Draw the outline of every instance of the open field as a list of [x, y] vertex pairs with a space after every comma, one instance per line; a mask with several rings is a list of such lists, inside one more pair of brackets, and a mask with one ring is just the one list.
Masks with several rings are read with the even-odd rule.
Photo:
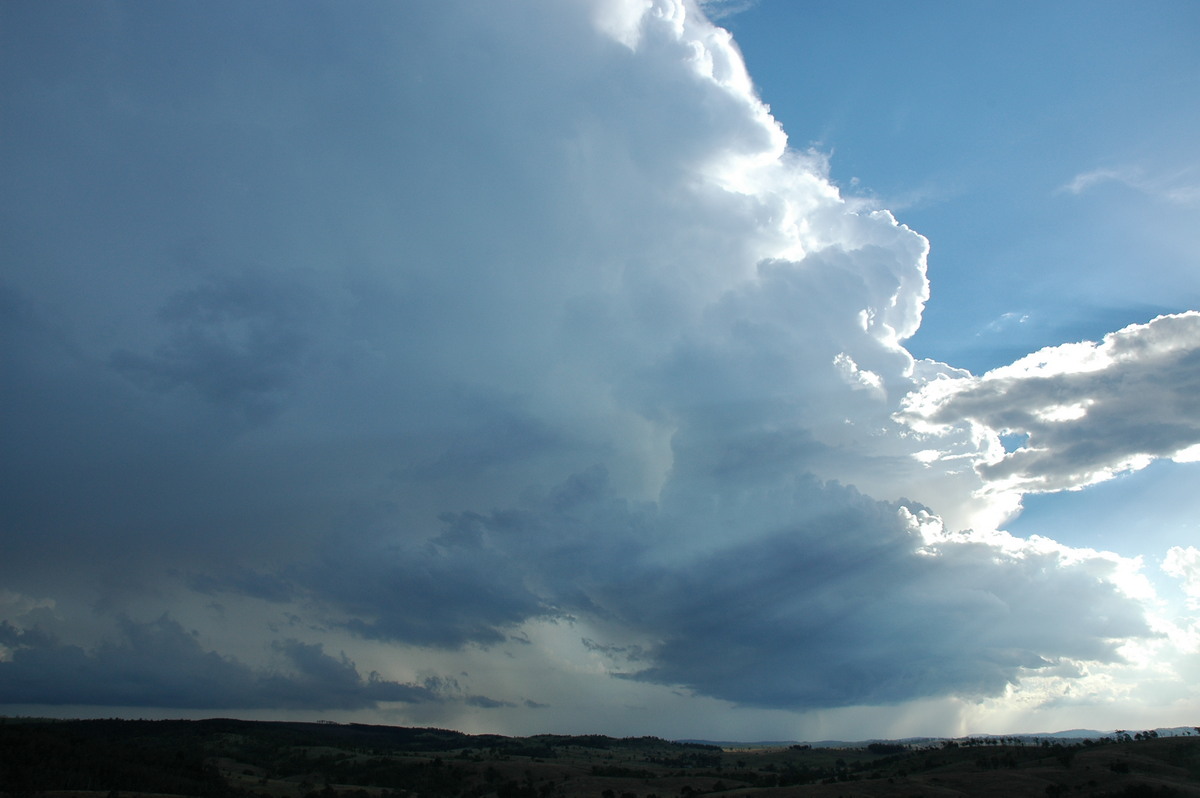
[[439, 730], [345, 724], [259, 722], [219, 719], [200, 721], [43, 721], [6, 718], [0, 721], [0, 794], [17, 798], [149, 798], [178, 795], [235, 798], [692, 798], [720, 793], [719, 798], [797, 798], [804, 796], [994, 796], [1001, 798], [1060, 796], [1200, 796], [1200, 736], [1100, 739], [1067, 745], [1050, 739], [1022, 745], [1006, 739], [971, 739], [916, 745], [877, 743], [862, 747], [814, 748], [803, 746], [728, 747], [645, 738], [612, 738], [592, 735], [513, 738]]

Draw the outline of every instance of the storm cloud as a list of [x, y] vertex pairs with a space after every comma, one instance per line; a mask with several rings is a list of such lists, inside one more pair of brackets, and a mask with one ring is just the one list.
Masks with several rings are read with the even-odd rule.
[[259, 671], [236, 660], [205, 649], [177, 623], [165, 616], [147, 624], [119, 618], [120, 635], [90, 651], [62, 642], [38, 630], [18, 630], [6, 622], [0, 626], [0, 644], [7, 655], [0, 671], [4, 676], [0, 703], [24, 705], [58, 705], [62, 704], [146, 707], [273, 709], [361, 709], [380, 701], [412, 703], [442, 700], [436, 679], [421, 685], [385, 681], [375, 671], [363, 678], [351, 660], [326, 654], [320, 644], [306, 644], [290, 638], [272, 643], [288, 670]]
[[[681, 0], [482, 4], [441, 0], [395, 4], [80, 4], [59, 15], [27, 3], [0, 8], [0, 85], [5, 93], [2, 215], [0, 537], [0, 704], [391, 711], [390, 719], [447, 722], [477, 711], [497, 730], [523, 729], [522, 713], [555, 711], [540, 669], [553, 669], [599, 707], [639, 686], [753, 707], [801, 710], [1001, 695], [1025, 678], [1073, 663], [1121, 664], [1124, 643], [1154, 635], [1117, 557], [1012, 537], [998, 529], [1025, 492], [1078, 486], [1141, 455], [1171, 457], [1197, 441], [1195, 314], [1120, 332], [1091, 355], [1112, 358], [1102, 370], [1046, 375], [1027, 362], [980, 378], [905, 351], [929, 296], [926, 240], [886, 211], [842, 198], [818, 153], [794, 150], [755, 92], [731, 36]], [[1000, 431], [1027, 432], [1031, 446], [992, 460]], [[1054, 406], [1092, 402], [1079, 419], [1046, 416]], [[1138, 394], [1109, 390], [1114, 373]]]

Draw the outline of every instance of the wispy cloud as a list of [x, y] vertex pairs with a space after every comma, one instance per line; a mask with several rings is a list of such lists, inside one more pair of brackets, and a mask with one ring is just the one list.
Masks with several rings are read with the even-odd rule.
[[1195, 167], [1188, 167], [1169, 172], [1152, 173], [1138, 166], [1125, 166], [1116, 168], [1101, 168], [1078, 174], [1069, 182], [1060, 187], [1059, 191], [1079, 196], [1107, 183], [1119, 184], [1153, 198], [1175, 204], [1188, 205], [1200, 203], [1200, 181]]
[[1006, 332], [1026, 324], [1030, 321], [1030, 315], [1024, 312], [1010, 311], [1002, 314], [997, 318], [986, 324], [977, 335], [981, 335], [985, 333], [992, 334], [997, 334]]
[[760, 0], [699, 0], [699, 4], [706, 16], [715, 21], [720, 21], [737, 15], [757, 6]]

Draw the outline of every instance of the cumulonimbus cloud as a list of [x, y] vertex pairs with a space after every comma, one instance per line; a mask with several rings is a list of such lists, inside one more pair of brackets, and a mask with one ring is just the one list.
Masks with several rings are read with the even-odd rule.
[[[8, 90], [21, 112], [2, 156], [21, 203], [3, 206], [12, 229], [24, 229], [21, 269], [5, 270], [1, 422], [4, 558], [0, 578], [16, 594], [52, 602], [60, 631], [43, 635], [49, 605], [10, 611], [0, 680], [19, 675], [30, 688], [7, 699], [104, 704], [133, 699], [102, 686], [126, 658], [160, 706], [300, 706], [308, 680], [328, 707], [430, 704], [436, 689], [413, 673], [458, 673], [457, 658], [473, 657], [472, 678], [507, 690], [463, 699], [483, 712], [545, 711], [537, 682], [511, 675], [508, 655], [558, 662], [564, 651], [506, 647], [539, 623], [580, 626], [571, 646], [610, 658], [598, 701], [636, 681], [754, 706], [795, 709], [1002, 693], [1011, 682], [1069, 660], [1105, 663], [1120, 659], [1120, 641], [1150, 633], [1110, 557], [1019, 541], [992, 528], [1013, 506], [980, 489], [1005, 479], [1018, 491], [1082, 485], [1126, 455], [1176, 456], [1195, 428], [1193, 316], [1159, 320], [1090, 351], [1099, 359], [1143, 347], [1101, 369], [1056, 374], [1021, 365], [975, 379], [944, 364], [915, 362], [903, 343], [919, 326], [928, 291], [927, 241], [888, 213], [845, 202], [825, 173], [821, 157], [787, 148], [729, 36], [684, 0], [477, 4], [457, 0], [349, 7], [314, 4], [283, 20], [262, 5], [159, 5], [144, 15], [20, 21], [28, 35], [4, 49], [56, 91]], [[1026, 429], [1002, 414], [1019, 410], [1038, 453], [987, 461], [993, 439], [979, 430]], [[353, 646], [387, 647], [394, 672], [362, 678]], [[1088, 411], [1075, 420], [1043, 412], [1051, 390], [1071, 390]], [[99, 607], [110, 642], [86, 645], [69, 637]], [[1104, 373], [1136, 383], [1143, 405], [1108, 389]], [[172, 620], [186, 615], [215, 649], [200, 648]], [[282, 656], [291, 676], [273, 679], [257, 663]], [[232, 623], [211, 601], [249, 609]], [[66, 29], [95, 47], [67, 46]]]

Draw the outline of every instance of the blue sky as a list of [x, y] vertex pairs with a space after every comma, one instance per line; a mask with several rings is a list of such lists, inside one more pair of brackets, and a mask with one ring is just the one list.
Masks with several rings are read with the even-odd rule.
[[[988, 3], [923, 2], [898, 4], [760, 0], [740, 6], [729, 3], [723, 23], [733, 31], [757, 86], [795, 145], [830, 153], [830, 176], [847, 194], [873, 197], [932, 242], [929, 263], [932, 291], [919, 332], [905, 344], [911, 352], [982, 373], [1042, 347], [1098, 338], [1121, 327], [1200, 306], [1200, 144], [1192, 132], [1200, 128], [1200, 10], [1192, 3]], [[1200, 532], [1197, 466], [1161, 462], [1090, 490], [1030, 496], [1007, 528], [1019, 534], [1046, 534], [1073, 545], [1105, 547], [1129, 556], [1159, 557], [1171, 546], [1192, 543]]]
[[1195, 276], [1200, 235], [1195, 229], [1200, 144], [1188, 133], [1200, 127], [1200, 57], [1195, 46], [1200, 12], [1192, 3], [1158, 3], [1150, 8], [1129, 3], [925, 2], [898, 4], [760, 1], [725, 20], [742, 48], [753, 79], [795, 146], [813, 146], [831, 154], [830, 175], [847, 193], [874, 196], [931, 241], [930, 278], [936, 287], [909, 350], [981, 372], [1044, 346], [1099, 337], [1124, 325], [1196, 307], [1200, 292]]
[[327, 718], [505, 733], [597, 733], [719, 739], [840, 739], [1194, 724], [1200, 704], [1200, 550], [1195, 546], [1200, 429], [1200, 284], [1198, 274], [1200, 17], [1193, 4], [712, 3], [624, 0], [489, 4], [442, 0], [396, 4], [56, 3], [0, 6], [1, 177], [8, 189], [0, 199], [0, 711], [12, 714]]

